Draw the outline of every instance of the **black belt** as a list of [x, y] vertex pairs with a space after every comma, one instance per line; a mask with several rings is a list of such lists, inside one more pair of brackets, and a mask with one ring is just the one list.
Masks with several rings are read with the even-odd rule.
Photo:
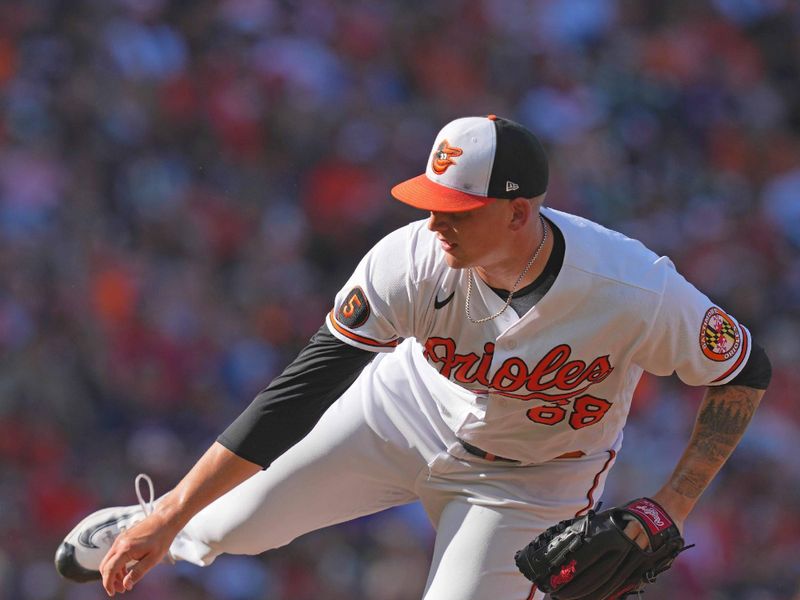
[[[489, 461], [497, 461], [515, 463], [519, 463], [520, 461], [499, 456], [493, 454], [485, 451], [458, 438], [457, 438], [462, 447], [469, 453], [473, 455]], [[556, 457], [554, 459], [573, 459], [580, 458], [586, 455], [584, 451], [570, 451]]]
[[490, 453], [483, 450], [460, 439], [457, 440], [468, 453], [488, 461], [497, 461], [515, 463], [520, 463], [516, 460], [507, 458]]

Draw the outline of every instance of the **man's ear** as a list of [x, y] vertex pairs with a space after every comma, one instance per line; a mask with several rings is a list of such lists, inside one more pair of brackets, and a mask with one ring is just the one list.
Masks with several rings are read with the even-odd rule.
[[509, 201], [511, 210], [511, 218], [509, 226], [514, 231], [518, 231], [528, 224], [533, 214], [533, 206], [530, 200], [525, 198], [516, 198]]

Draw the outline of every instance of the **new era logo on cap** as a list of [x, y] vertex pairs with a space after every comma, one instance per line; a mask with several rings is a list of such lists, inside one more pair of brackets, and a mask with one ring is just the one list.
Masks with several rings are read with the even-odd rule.
[[447, 124], [438, 134], [432, 148], [425, 173], [395, 186], [391, 191], [395, 198], [418, 208], [443, 211], [464, 211], [486, 205], [494, 198], [512, 199], [519, 197], [532, 198], [545, 193], [548, 181], [548, 165], [544, 150], [536, 136], [518, 123], [491, 115], [487, 117], [470, 117], [457, 119]]

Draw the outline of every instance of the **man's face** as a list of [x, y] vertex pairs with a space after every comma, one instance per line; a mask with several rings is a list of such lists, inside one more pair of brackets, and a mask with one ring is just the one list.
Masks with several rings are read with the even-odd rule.
[[508, 233], [507, 229], [512, 217], [512, 210], [508, 201], [497, 200], [483, 207], [463, 212], [445, 212], [431, 211], [427, 228], [436, 233], [445, 255], [446, 261], [451, 268], [482, 267], [491, 267], [492, 264], [506, 260]]

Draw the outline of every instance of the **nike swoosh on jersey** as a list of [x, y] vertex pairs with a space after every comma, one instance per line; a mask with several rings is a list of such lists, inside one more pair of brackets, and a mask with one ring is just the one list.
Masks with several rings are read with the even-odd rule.
[[121, 519], [118, 517], [114, 517], [89, 529], [84, 530], [79, 536], [78, 540], [81, 545], [87, 548], [94, 549], [98, 549], [99, 547], [93, 543], [93, 537], [99, 532], [116, 524]]
[[434, 308], [437, 310], [442, 308], [448, 304], [454, 297], [455, 291], [453, 291], [448, 297], [441, 301], [438, 298], [438, 293], [434, 300]]

